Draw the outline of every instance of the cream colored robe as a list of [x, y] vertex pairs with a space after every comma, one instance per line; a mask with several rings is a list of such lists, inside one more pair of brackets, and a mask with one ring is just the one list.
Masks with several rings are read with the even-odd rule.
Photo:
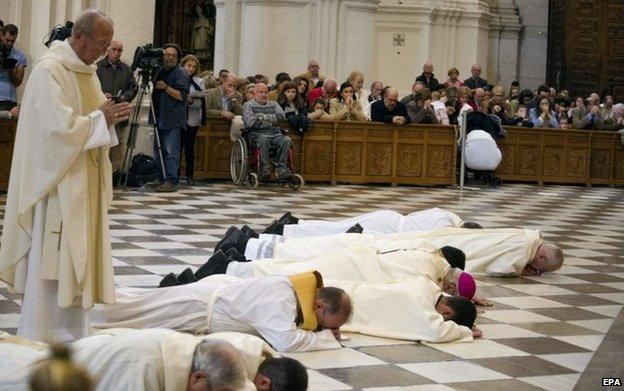
[[[38, 245], [43, 249], [40, 268], [41, 278], [58, 282], [58, 306], [64, 308], [73, 306], [92, 307], [94, 303], [114, 303], [115, 299], [112, 261], [107, 214], [112, 198], [112, 179], [108, 148], [117, 141], [110, 139], [93, 143], [94, 129], [103, 119], [103, 114], [97, 109], [105, 100], [93, 65], [85, 65], [66, 42], [56, 41], [36, 64], [27, 83], [15, 143], [0, 252], [0, 279], [6, 282], [17, 292], [24, 293], [28, 271], [28, 257], [31, 246]], [[32, 243], [33, 221], [42, 221], [45, 229], [42, 243]], [[45, 202], [46, 216], [35, 216], [35, 205]], [[57, 235], [62, 221], [62, 235]]]
[[[74, 361], [85, 367], [94, 378], [98, 379], [95, 390], [100, 391], [116, 390], [133, 391], [163, 390], [170, 391], [185, 391], [192, 364], [195, 347], [204, 339], [220, 339], [232, 343], [240, 352], [244, 360], [248, 378], [245, 390], [256, 390], [252, 382], [262, 361], [266, 358], [278, 355], [267, 344], [258, 337], [237, 333], [219, 333], [200, 337], [164, 329], [148, 329], [144, 330], [124, 329], [110, 329], [77, 341], [71, 345]], [[28, 377], [34, 366], [47, 357], [47, 345], [12, 336], [0, 333], [0, 355], [3, 359], [0, 363], [0, 390], [28, 390]]]
[[233, 262], [228, 265], [227, 274], [243, 278], [277, 275], [289, 276], [312, 270], [318, 271], [325, 279], [376, 283], [397, 281], [411, 278], [415, 276], [423, 276], [442, 288], [444, 276], [449, 272], [450, 266], [439, 250], [420, 240], [412, 241], [396, 241], [383, 243], [382, 249], [371, 246], [351, 247], [307, 261], [287, 260], [276, 258], [258, 260], [250, 262]]

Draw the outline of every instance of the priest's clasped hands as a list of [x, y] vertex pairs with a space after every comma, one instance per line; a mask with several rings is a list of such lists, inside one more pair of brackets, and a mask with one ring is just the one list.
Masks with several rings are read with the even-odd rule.
[[115, 103], [110, 97], [106, 102], [99, 107], [99, 110], [102, 111], [105, 117], [108, 127], [114, 126], [118, 123], [123, 122], [128, 120], [131, 112], [134, 106], [127, 102]]

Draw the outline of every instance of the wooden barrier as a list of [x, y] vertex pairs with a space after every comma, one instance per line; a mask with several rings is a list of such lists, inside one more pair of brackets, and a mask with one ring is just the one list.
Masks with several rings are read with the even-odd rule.
[[0, 191], [6, 191], [8, 187], [14, 143], [17, 124], [17, 120], [9, 119], [0, 119]]
[[497, 141], [502, 153], [503, 159], [497, 171], [500, 176], [506, 181], [548, 183], [593, 184], [619, 185], [624, 184], [624, 149], [620, 142], [620, 136], [616, 132], [513, 127], [504, 127], [507, 131], [507, 138]]
[[[289, 134], [294, 143], [295, 169], [308, 181], [320, 181], [334, 184], [340, 182], [361, 184], [375, 183], [430, 185], [454, 185], [456, 180], [455, 173], [456, 149], [454, 128], [449, 126], [423, 125], [394, 126], [380, 123], [362, 122], [315, 122], [311, 130], [302, 137], [292, 132]], [[229, 122], [211, 117], [198, 133], [197, 160], [195, 177], [199, 179], [229, 178], [229, 156], [232, 146], [229, 136]]]

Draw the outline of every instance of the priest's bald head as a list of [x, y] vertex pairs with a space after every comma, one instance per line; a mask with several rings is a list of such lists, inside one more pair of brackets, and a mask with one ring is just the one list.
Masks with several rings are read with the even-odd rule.
[[564, 255], [562, 250], [559, 246], [552, 242], [544, 241], [538, 248], [535, 255], [529, 264], [526, 265], [523, 271], [522, 275], [540, 275], [545, 272], [552, 272], [560, 269], [564, 261]]
[[193, 362], [187, 385], [187, 391], [212, 391], [233, 390], [242, 389], [245, 384], [247, 374], [243, 358], [234, 346], [229, 342], [211, 339], [202, 341], [196, 348], [193, 358]]
[[111, 43], [114, 32], [112, 20], [100, 11], [91, 9], [85, 11], [79, 15], [75, 22], [69, 42], [71, 46], [81, 60], [86, 64], [90, 65], [106, 54], [107, 50]]
[[314, 308], [319, 330], [326, 329], [337, 330], [348, 321], [352, 313], [352, 304], [349, 295], [342, 289], [334, 287], [324, 287], [317, 290], [315, 301]]

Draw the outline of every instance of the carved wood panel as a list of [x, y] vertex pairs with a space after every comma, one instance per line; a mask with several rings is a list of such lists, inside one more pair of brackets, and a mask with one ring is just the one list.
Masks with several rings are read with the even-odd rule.
[[352, 142], [338, 141], [336, 144], [336, 174], [341, 175], [349, 175], [358, 176], [362, 175], [362, 171], [363, 143], [361, 142]]
[[421, 177], [423, 174], [424, 146], [420, 144], [399, 144], [397, 148], [398, 149], [397, 174], [398, 177]]
[[392, 173], [392, 169], [393, 147], [391, 143], [372, 143], [368, 142], [366, 148], [366, 176], [390, 176]]

